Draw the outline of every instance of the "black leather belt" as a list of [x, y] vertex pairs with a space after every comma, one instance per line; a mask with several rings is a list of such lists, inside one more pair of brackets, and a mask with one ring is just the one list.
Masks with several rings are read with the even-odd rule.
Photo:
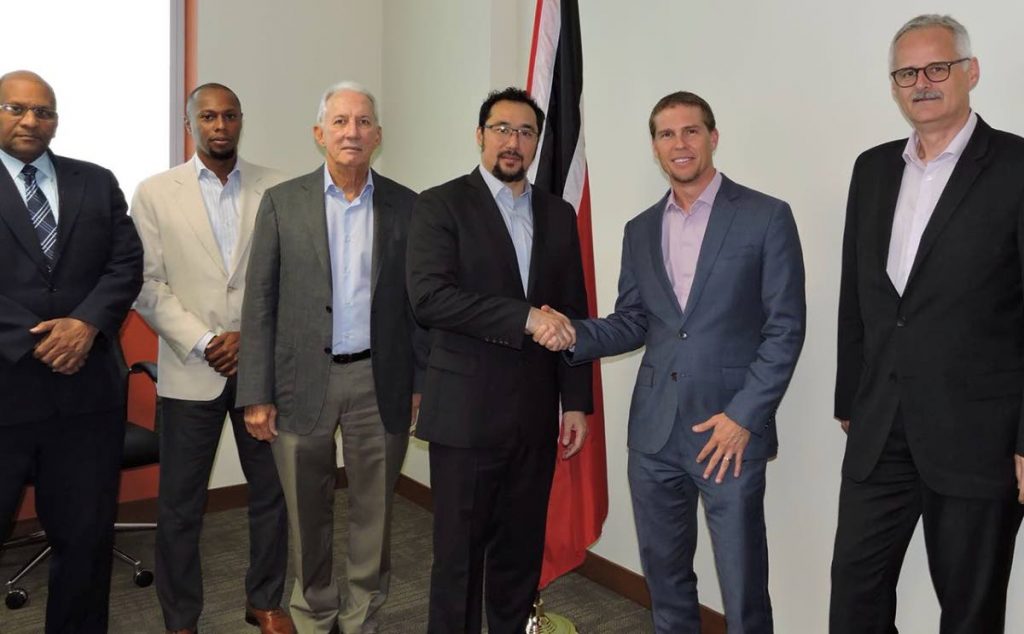
[[371, 349], [367, 349], [360, 352], [344, 354], [336, 354], [330, 355], [334, 364], [346, 364], [370, 358], [371, 354]]

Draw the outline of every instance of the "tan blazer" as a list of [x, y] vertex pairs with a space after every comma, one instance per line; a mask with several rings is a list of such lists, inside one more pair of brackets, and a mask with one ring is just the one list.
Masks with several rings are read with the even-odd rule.
[[240, 330], [242, 300], [256, 212], [264, 191], [285, 179], [284, 174], [240, 160], [241, 190], [239, 201], [240, 224], [238, 238], [230, 268], [226, 271], [203, 201], [193, 160], [144, 180], [136, 190], [131, 207], [131, 216], [141, 237], [145, 252], [144, 283], [134, 307], [159, 336], [159, 370], [158, 393], [165, 397], [190, 400], [212, 400], [221, 394], [226, 380], [207, 365], [204, 359], [191, 354], [196, 344], [208, 330], [217, 333]]

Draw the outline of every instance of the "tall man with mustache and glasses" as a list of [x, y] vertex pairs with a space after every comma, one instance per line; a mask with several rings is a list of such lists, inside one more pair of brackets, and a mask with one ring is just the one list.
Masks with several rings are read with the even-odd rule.
[[[378, 612], [388, 595], [390, 578], [390, 523], [394, 490], [407, 447], [409, 426], [417, 415], [421, 369], [425, 364], [425, 332], [416, 327], [404, 282], [406, 240], [416, 193], [369, 168], [383, 135], [373, 94], [355, 82], [340, 82], [327, 89], [321, 99], [312, 135], [325, 152], [325, 163], [311, 173], [280, 184], [265, 192], [257, 217], [242, 316], [242, 336], [237, 404], [245, 407], [245, 422], [254, 437], [271, 442], [286, 498], [291, 538], [294, 585], [289, 607], [300, 633], [374, 634], [379, 629]], [[340, 596], [333, 568], [334, 493], [337, 470], [335, 432], [340, 427], [348, 493], [349, 523], [345, 597]]]
[[922, 521], [930, 571], [941, 610], [941, 634], [996, 633], [1004, 631], [1006, 595], [1024, 491], [1024, 138], [991, 128], [970, 106], [970, 93], [981, 75], [965, 27], [950, 16], [920, 15], [900, 27], [890, 45], [888, 82], [893, 97], [911, 128], [909, 138], [889, 142], [863, 152], [854, 165], [847, 206], [838, 323], [838, 359], [834, 413], [847, 435], [833, 560], [830, 630], [833, 634], [888, 634], [896, 631], [896, 590], [903, 558], [918, 521]]
[[237, 154], [244, 116], [237, 95], [225, 85], [210, 83], [197, 87], [187, 98], [185, 126], [196, 146], [192, 160], [141, 182], [132, 201], [132, 216], [145, 247], [144, 284], [135, 307], [159, 336], [159, 370], [161, 470], [156, 555], [156, 586], [168, 632], [195, 632], [204, 605], [199, 542], [209, 480], [226, 417], [230, 419], [243, 471], [248, 482], [250, 564], [245, 579], [246, 600], [244, 617], [267, 633], [292, 632], [291, 621], [280, 607], [287, 565], [286, 514], [284, 499], [269, 443], [254, 438], [246, 432], [242, 410], [234, 406], [244, 283], [257, 207], [264, 191], [284, 179], [280, 173], [242, 160]]

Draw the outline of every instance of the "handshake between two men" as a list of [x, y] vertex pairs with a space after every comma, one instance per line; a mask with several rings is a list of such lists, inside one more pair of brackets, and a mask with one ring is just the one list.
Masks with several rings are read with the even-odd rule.
[[526, 332], [531, 335], [535, 342], [551, 351], [556, 352], [567, 350], [575, 344], [576, 338], [576, 333], [568, 317], [547, 305], [543, 305], [540, 309], [531, 307], [526, 326]]

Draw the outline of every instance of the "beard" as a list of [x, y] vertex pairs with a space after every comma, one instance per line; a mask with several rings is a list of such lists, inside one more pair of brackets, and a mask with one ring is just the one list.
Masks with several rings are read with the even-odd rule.
[[501, 154], [490, 172], [499, 180], [506, 183], [517, 182], [523, 180], [526, 175], [526, 171], [525, 167], [521, 165], [519, 169], [513, 172], [505, 171], [501, 166], [500, 159], [506, 156], [515, 157], [523, 161], [523, 157], [517, 153], [508, 152]]
[[208, 152], [213, 159], [221, 161], [226, 160], [234, 159], [237, 153], [237, 148], [233, 147], [232, 149], [221, 151], [216, 151], [210, 148]]

